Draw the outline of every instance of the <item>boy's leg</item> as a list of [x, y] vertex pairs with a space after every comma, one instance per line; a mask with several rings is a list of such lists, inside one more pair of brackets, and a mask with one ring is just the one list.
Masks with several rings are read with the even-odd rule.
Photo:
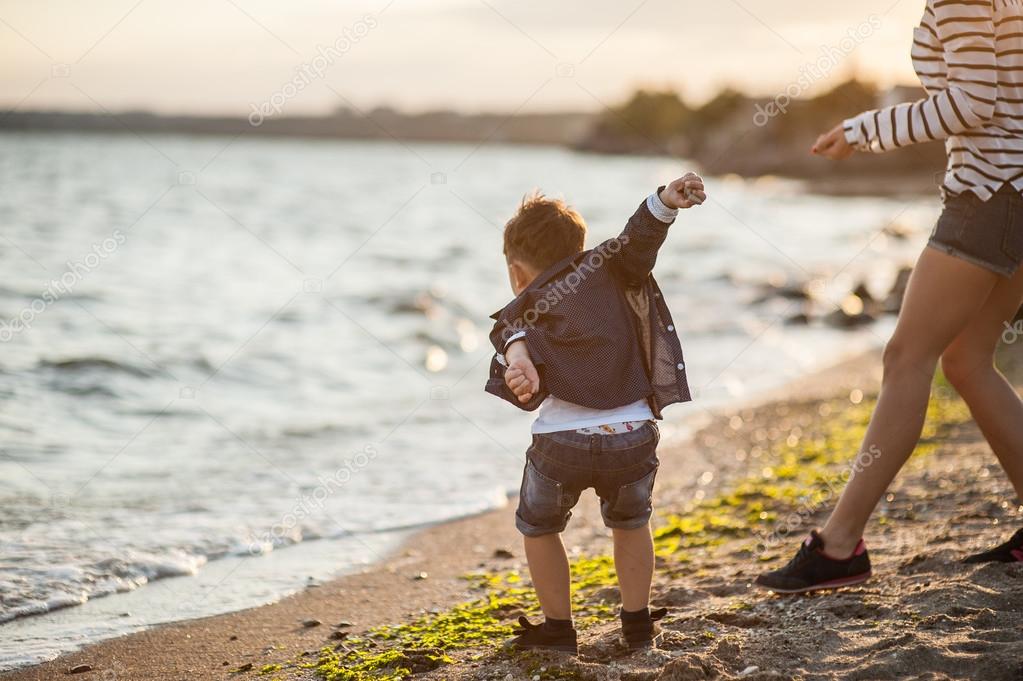
[[613, 529], [614, 551], [614, 560], [620, 588], [623, 610], [631, 612], [639, 611], [648, 607], [651, 584], [654, 568], [654, 549], [649, 523], [640, 528], [634, 529]]
[[524, 536], [524, 546], [532, 581], [543, 612], [548, 619], [571, 620], [570, 580], [569, 563], [560, 534], [548, 534], [536, 537]]
[[896, 331], [885, 352], [884, 380], [880, 397], [865, 438], [862, 451], [878, 452], [871, 463], [853, 474], [836, 507], [821, 533], [828, 554], [837, 557], [849, 556], [855, 550], [876, 504], [917, 445], [924, 423], [933, 376], [938, 360], [952, 342], [976, 316], [998, 281], [997, 275], [962, 260], [926, 247], [913, 274]]

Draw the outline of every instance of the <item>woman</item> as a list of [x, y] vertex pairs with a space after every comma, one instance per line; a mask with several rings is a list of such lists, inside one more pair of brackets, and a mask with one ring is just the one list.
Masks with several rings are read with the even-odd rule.
[[[861, 535], [876, 504], [916, 446], [923, 427], [932, 379], [937, 362], [965, 401], [1019, 495], [1023, 500], [1023, 400], [993, 365], [998, 340], [1023, 301], [1023, 73], [1023, 4], [1018, 0], [928, 0], [923, 21], [915, 31], [912, 53], [915, 68], [929, 96], [921, 101], [863, 113], [818, 138], [812, 152], [834, 160], [844, 160], [856, 151], [884, 152], [914, 143], [945, 139], [949, 158], [943, 185], [944, 210], [912, 276], [896, 330], [884, 354], [884, 384], [861, 451], [871, 453], [870, 465], [857, 467], [824, 529], [812, 532], [786, 567], [759, 576], [757, 584], [777, 592], [792, 593], [855, 584], [869, 579], [871, 567]], [[967, 561], [1023, 561], [1023, 533], [1021, 529], [1007, 542]]]

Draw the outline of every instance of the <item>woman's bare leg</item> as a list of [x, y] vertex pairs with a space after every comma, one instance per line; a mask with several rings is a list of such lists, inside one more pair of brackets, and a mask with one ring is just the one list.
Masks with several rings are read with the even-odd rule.
[[871, 463], [853, 473], [836, 507], [821, 533], [828, 554], [837, 557], [848, 556], [853, 552], [878, 501], [915, 448], [922, 432], [934, 374], [939, 358], [982, 308], [998, 282], [997, 275], [962, 260], [927, 247], [920, 258], [912, 276], [896, 330], [885, 351], [883, 384], [878, 403], [867, 431], [862, 450], [871, 452]]
[[1023, 401], [1014, 388], [995, 367], [994, 356], [1000, 338], [1023, 302], [1023, 268], [1012, 279], [999, 281], [980, 313], [952, 343], [942, 356], [943, 372], [967, 403], [975, 420], [1001, 463], [1014, 487], [1019, 498], [1023, 500]]

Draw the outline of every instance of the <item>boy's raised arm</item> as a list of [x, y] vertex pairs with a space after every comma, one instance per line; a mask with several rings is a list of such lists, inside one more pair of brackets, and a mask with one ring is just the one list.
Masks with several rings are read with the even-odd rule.
[[630, 219], [620, 236], [601, 245], [596, 250], [609, 258], [609, 265], [617, 277], [629, 286], [640, 286], [652, 271], [657, 259], [657, 254], [667, 235], [667, 227], [673, 222], [678, 211], [702, 204], [707, 198], [702, 178], [694, 173], [688, 173], [670, 183], [648, 198]]

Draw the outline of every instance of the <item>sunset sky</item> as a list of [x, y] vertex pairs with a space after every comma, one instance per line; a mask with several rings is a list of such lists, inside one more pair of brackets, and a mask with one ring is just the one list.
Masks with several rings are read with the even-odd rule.
[[63, 109], [87, 111], [141, 109], [180, 113], [248, 114], [252, 106], [272, 97], [324, 48], [339, 42], [347, 50], [287, 99], [287, 114], [324, 113], [348, 102], [367, 108], [386, 104], [410, 111], [441, 108], [499, 111], [590, 110], [621, 99], [637, 86], [673, 86], [697, 103], [727, 83], [762, 95], [777, 92], [800, 77], [800, 68], [819, 59], [823, 46], [839, 47], [851, 28], [871, 27], [817, 89], [828, 87], [853, 71], [886, 84], [914, 81], [908, 51], [924, 0], [862, 0], [858, 2], [787, 0], [719, 0], [695, 3], [687, 0], [516, 2], [509, 0], [297, 0], [290, 2], [263, 0], [51, 0], [43, 2], [0, 0], [0, 109]]

